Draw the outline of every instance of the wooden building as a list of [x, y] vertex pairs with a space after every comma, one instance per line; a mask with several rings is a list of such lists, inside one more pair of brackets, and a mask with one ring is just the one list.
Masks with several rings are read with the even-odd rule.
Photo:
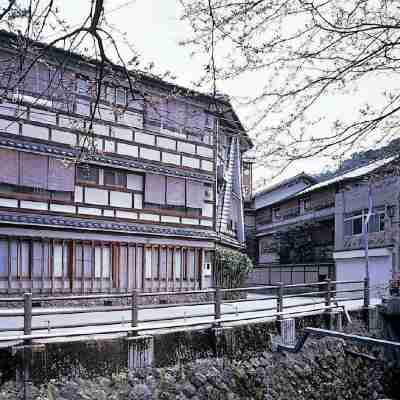
[[[252, 146], [228, 99], [196, 93], [149, 76], [135, 74], [135, 94], [131, 92], [126, 78], [116, 66], [111, 78], [105, 77], [99, 103], [96, 108], [96, 63], [57, 49], [51, 49], [46, 60], [42, 60], [30, 68], [21, 61], [16, 46], [16, 36], [2, 31], [0, 41], [0, 240], [0, 292], [13, 293], [31, 290], [38, 293], [54, 293], [121, 292], [136, 289], [151, 291], [197, 289], [211, 286], [212, 252], [217, 244], [242, 250], [245, 246], [241, 174], [243, 153]], [[31, 47], [41, 49], [41, 43], [33, 43]], [[222, 177], [217, 176], [220, 170], [225, 171]]]

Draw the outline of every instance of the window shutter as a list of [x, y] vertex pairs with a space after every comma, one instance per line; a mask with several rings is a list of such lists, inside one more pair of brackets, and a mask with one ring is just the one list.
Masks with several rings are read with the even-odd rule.
[[187, 203], [187, 207], [201, 209], [203, 205], [204, 193], [204, 187], [203, 183], [195, 181], [192, 181], [188, 180], [187, 182], [186, 199]]
[[1, 164], [0, 173], [0, 182], [8, 184], [18, 184], [18, 153], [13, 150], [4, 149], [0, 149], [0, 160]]
[[146, 174], [145, 185], [145, 202], [148, 203], [158, 204], [160, 205], [165, 204], [165, 176], [153, 174]]
[[202, 108], [190, 106], [188, 111], [187, 118], [187, 130], [196, 135], [202, 135], [204, 132], [205, 127], [206, 123], [206, 115]]
[[179, 131], [184, 128], [185, 124], [186, 114], [186, 104], [176, 99], [172, 98], [168, 100], [168, 113], [166, 122], [165, 126], [170, 129], [177, 131]]
[[145, 107], [146, 105], [145, 123], [151, 125], [160, 126], [162, 120], [166, 119], [167, 109], [167, 103], [166, 99], [156, 96], [152, 96], [150, 99], [146, 100]]
[[181, 178], [167, 177], [167, 192], [166, 197], [168, 205], [181, 206], [185, 206], [185, 180]]
[[48, 185], [49, 190], [57, 191], [72, 192], [74, 191], [75, 181], [75, 168], [74, 164], [67, 166], [64, 165], [61, 159], [54, 158], [50, 157], [49, 162]]
[[48, 171], [48, 157], [35, 154], [27, 153], [20, 153], [21, 185], [24, 186], [43, 189], [47, 189]]

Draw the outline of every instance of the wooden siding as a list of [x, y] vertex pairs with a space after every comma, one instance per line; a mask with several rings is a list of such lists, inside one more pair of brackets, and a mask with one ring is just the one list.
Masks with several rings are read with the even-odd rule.
[[[88, 240], [72, 240], [7, 236], [0, 236], [0, 292], [7, 293], [23, 292], [27, 290], [37, 293], [81, 293], [104, 292], [129, 292], [136, 289], [148, 292], [197, 289], [201, 288], [203, 249], [195, 247], [160, 245], [148, 245], [141, 243], [112, 242]], [[146, 252], [150, 252], [151, 265], [146, 265]], [[177, 263], [179, 253], [179, 267]]]

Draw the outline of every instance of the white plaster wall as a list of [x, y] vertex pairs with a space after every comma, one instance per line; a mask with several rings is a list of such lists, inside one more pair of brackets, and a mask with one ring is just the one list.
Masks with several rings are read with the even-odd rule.
[[194, 225], [198, 225], [199, 224], [199, 220], [198, 219], [188, 218], [182, 218], [182, 224]]
[[138, 216], [137, 213], [125, 211], [117, 210], [116, 212], [116, 216], [117, 218], [132, 219], [137, 219]]
[[49, 140], [49, 128], [40, 126], [24, 124], [22, 127], [22, 132], [23, 136], [26, 136], [39, 139], [45, 140]]
[[205, 160], [202, 160], [201, 164], [201, 168], [208, 171], [213, 171], [213, 163]]
[[75, 206], [58, 204], [51, 204], [50, 207], [50, 211], [66, 213], [75, 213]]
[[110, 127], [107, 125], [98, 123], [94, 123], [93, 126], [94, 133], [98, 135], [109, 136], [110, 134]]
[[117, 153], [124, 155], [127, 155], [133, 157], [138, 157], [138, 147], [136, 146], [130, 145], [123, 143], [117, 143]]
[[140, 114], [130, 112], [126, 112], [118, 116], [118, 122], [126, 125], [139, 128], [143, 128], [143, 116]]
[[60, 115], [59, 118], [59, 126], [64, 127], [70, 129], [81, 129], [84, 127], [84, 123], [83, 119], [79, 118], [72, 117]]
[[107, 217], [114, 217], [114, 210], [104, 209], [103, 211], [103, 215]]
[[190, 143], [182, 142], [178, 141], [178, 143], [177, 147], [178, 151], [193, 154], [195, 154], [195, 145]]
[[54, 125], [56, 124], [56, 114], [46, 111], [42, 110], [38, 110], [31, 108], [30, 111], [30, 120], [43, 123]]
[[134, 208], [137, 209], [143, 209], [143, 196], [144, 195], [135, 193], [134, 196]]
[[141, 132], [135, 132], [135, 141], [139, 143], [151, 145], [155, 146], [155, 136]]
[[115, 142], [113, 141], [105, 140], [104, 143], [104, 151], [107, 152], [115, 153]]
[[155, 214], [149, 214], [141, 213], [140, 215], [140, 219], [148, 221], [153, 221], [158, 222], [160, 220], [160, 216]]
[[204, 157], [208, 157], [212, 158], [213, 156], [213, 150], [209, 148], [201, 146], [197, 146], [197, 154]]
[[182, 165], [187, 167], [199, 169], [200, 167], [200, 160], [198, 159], [183, 156], [182, 159]]
[[80, 203], [83, 201], [83, 188], [80, 186], [75, 186], [75, 193], [74, 198], [75, 202]]
[[213, 217], [213, 204], [208, 203], [204, 203], [206, 204], [203, 204], [202, 215], [208, 217]]
[[21, 201], [20, 203], [20, 207], [23, 208], [31, 209], [36, 210], [48, 210], [48, 204], [45, 202], [41, 202], [25, 201]]
[[8, 133], [15, 134], [19, 135], [20, 126], [17, 121], [12, 121], [0, 119], [0, 131], [6, 132]]
[[207, 220], [201, 220], [201, 225], [203, 226], [212, 227], [213, 225], [213, 221]]
[[80, 99], [79, 99], [76, 104], [76, 112], [77, 114], [81, 114], [87, 116], [91, 115], [90, 114], [90, 103], [84, 100]]
[[110, 204], [111, 206], [128, 208], [132, 208], [132, 195], [131, 193], [112, 191], [110, 191]]
[[157, 140], [157, 146], [160, 147], [169, 149], [174, 150], [176, 149], [176, 141], [171, 139], [160, 137], [158, 137]]
[[12, 207], [17, 208], [18, 206], [18, 201], [15, 199], [0, 198], [0, 207]]
[[7, 103], [5, 102], [1, 104], [0, 110], [0, 114], [25, 119], [27, 118], [27, 107], [20, 105], [12, 103]]
[[59, 130], [53, 129], [51, 133], [51, 136], [53, 141], [62, 143], [67, 144], [72, 146], [76, 145], [77, 139], [76, 134], [71, 133]]
[[132, 141], [133, 135], [131, 130], [126, 128], [118, 127], [112, 127], [112, 136], [123, 140]]
[[155, 161], [160, 161], [160, 153], [158, 150], [143, 148], [141, 148], [140, 151], [140, 157], [143, 158]]
[[170, 223], [178, 223], [180, 222], [180, 218], [179, 217], [171, 216], [161, 216], [161, 222]]
[[103, 210], [96, 208], [82, 207], [78, 207], [78, 213], [81, 214], [90, 215], [94, 215], [96, 216], [101, 215], [101, 211]]
[[180, 165], [180, 156], [177, 154], [175, 154], [163, 152], [162, 155], [162, 161], [166, 163], [177, 165]]
[[85, 190], [85, 203], [91, 204], [102, 205], [107, 205], [108, 203], [108, 191], [106, 190], [86, 187]]

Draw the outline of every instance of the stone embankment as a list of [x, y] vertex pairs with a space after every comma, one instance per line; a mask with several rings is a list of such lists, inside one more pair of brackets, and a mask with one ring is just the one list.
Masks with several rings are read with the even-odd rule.
[[[343, 342], [332, 339], [325, 339], [318, 341], [309, 341], [301, 353], [295, 354], [263, 352], [255, 353], [242, 360], [217, 359], [213, 358], [190, 362], [167, 368], [151, 368], [136, 370], [129, 373], [121, 372], [108, 377], [99, 377], [90, 379], [72, 378], [56, 380], [34, 389], [34, 398], [42, 400], [106, 400], [189, 399], [196, 400], [209, 399], [302, 400], [336, 400], [400, 399], [400, 368], [382, 360], [372, 361], [346, 354]], [[9, 382], [0, 387], [0, 400], [10, 400], [18, 399], [20, 395], [14, 383]]]

